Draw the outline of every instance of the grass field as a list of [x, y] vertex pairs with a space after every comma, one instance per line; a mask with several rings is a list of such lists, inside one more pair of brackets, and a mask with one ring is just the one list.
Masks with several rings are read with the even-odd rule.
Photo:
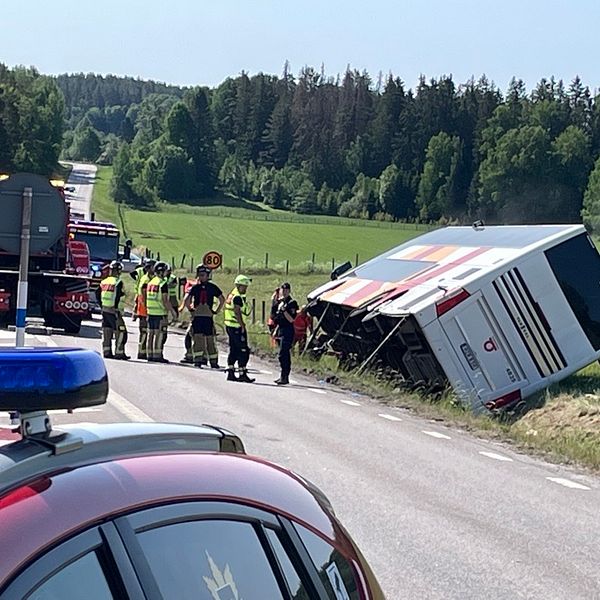
[[[330, 272], [332, 264], [338, 265], [348, 260], [355, 264], [357, 255], [362, 262], [417, 235], [425, 229], [421, 226], [400, 226], [388, 223], [366, 223], [355, 220], [293, 214], [285, 211], [274, 211], [256, 203], [227, 200], [231, 206], [166, 206], [160, 211], [146, 211], [123, 208], [122, 212], [126, 235], [132, 239], [135, 247], [142, 250], [147, 248], [168, 262], [174, 260], [179, 268], [184, 253], [186, 269], [201, 258], [206, 251], [215, 250], [224, 255], [224, 267], [237, 271], [241, 257], [242, 270], [253, 272], [264, 269], [267, 262], [268, 269], [285, 273], [287, 261], [291, 273], [317, 271]], [[108, 196], [111, 173], [110, 167], [100, 167], [94, 192], [93, 207], [97, 217], [120, 224], [116, 206]]]

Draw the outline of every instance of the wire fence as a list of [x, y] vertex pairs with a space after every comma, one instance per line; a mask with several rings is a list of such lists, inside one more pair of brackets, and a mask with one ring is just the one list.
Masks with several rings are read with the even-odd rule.
[[[304, 261], [293, 261], [289, 259], [274, 259], [267, 251], [262, 260], [248, 257], [240, 257], [220, 267], [225, 273], [268, 274], [272, 273], [286, 275], [293, 273], [309, 274], [314, 273], [329, 273], [339, 266], [347, 262], [350, 258], [341, 260], [335, 257], [328, 258], [318, 255], [314, 252]], [[179, 256], [161, 256], [160, 252], [155, 253], [146, 247], [143, 252], [145, 257], [169, 262], [173, 269], [193, 273], [197, 265], [202, 262], [202, 256], [183, 254]], [[352, 266], [358, 266], [360, 259], [360, 253], [354, 253]]]

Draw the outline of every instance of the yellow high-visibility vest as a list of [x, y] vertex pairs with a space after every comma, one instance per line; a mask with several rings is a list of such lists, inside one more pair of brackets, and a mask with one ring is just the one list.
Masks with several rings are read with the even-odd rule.
[[246, 299], [246, 294], [242, 295], [236, 286], [227, 297], [224, 307], [224, 322], [225, 326], [234, 327], [238, 328], [240, 326], [235, 316], [234, 307], [234, 298], [239, 296], [242, 300], [241, 313], [242, 314], [244, 323], [246, 323], [246, 319], [251, 313], [251, 308]]

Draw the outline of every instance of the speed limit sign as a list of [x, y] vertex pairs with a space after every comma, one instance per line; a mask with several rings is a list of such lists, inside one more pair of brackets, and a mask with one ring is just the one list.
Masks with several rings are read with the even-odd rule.
[[213, 270], [219, 268], [222, 264], [222, 255], [215, 251], [209, 251], [203, 256], [202, 263], [205, 266]]

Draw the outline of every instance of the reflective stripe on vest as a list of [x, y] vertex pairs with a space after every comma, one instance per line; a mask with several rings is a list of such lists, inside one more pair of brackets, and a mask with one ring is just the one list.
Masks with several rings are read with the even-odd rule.
[[164, 279], [156, 276], [148, 282], [146, 290], [146, 303], [147, 311], [149, 316], [163, 316], [167, 314], [167, 309], [163, 306], [161, 288], [164, 284]]
[[[241, 297], [243, 303], [241, 309], [242, 316], [246, 317], [250, 315], [251, 309], [246, 299], [246, 296], [241, 294], [236, 287], [227, 297], [224, 307], [224, 322], [225, 326], [234, 327], [238, 328], [240, 326], [235, 316], [233, 300], [237, 296]], [[243, 318], [244, 324], [247, 319]]]
[[117, 277], [109, 276], [102, 280], [100, 285], [101, 291], [101, 304], [102, 308], [116, 308], [122, 311], [123, 297], [122, 295], [119, 301], [119, 305], [115, 306], [117, 290], [117, 284], [121, 281]]

